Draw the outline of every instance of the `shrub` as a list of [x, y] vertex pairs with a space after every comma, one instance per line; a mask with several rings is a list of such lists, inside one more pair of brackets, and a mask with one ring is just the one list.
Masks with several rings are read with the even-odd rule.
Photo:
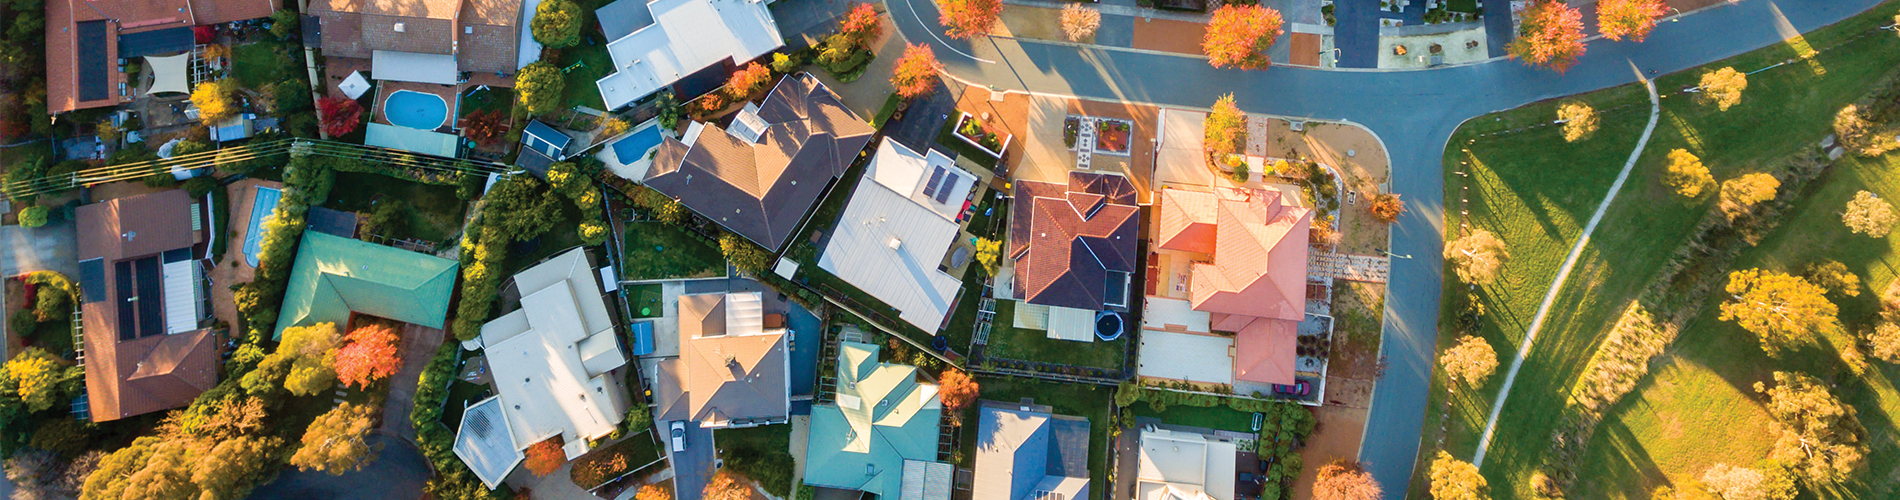
[[50, 208], [36, 205], [23, 208], [19, 215], [19, 222], [22, 227], [35, 228], [44, 226], [48, 224], [50, 220]]
[[1072, 42], [1081, 42], [1085, 40], [1092, 40], [1100, 25], [1101, 15], [1100, 10], [1077, 3], [1071, 3], [1063, 8], [1060, 20], [1066, 38]]
[[1663, 178], [1664, 184], [1670, 187], [1679, 195], [1690, 198], [1695, 198], [1714, 185], [1714, 181], [1707, 168], [1695, 155], [1684, 149], [1677, 148], [1667, 154], [1668, 162]]
[[570, 0], [546, 0], [537, 7], [531, 22], [531, 34], [536, 41], [547, 47], [557, 49], [571, 47], [579, 43], [582, 25], [585, 21], [585, 14], [577, 4]]
[[1743, 92], [1747, 87], [1747, 79], [1746, 75], [1735, 70], [1731, 67], [1725, 67], [1718, 70], [1705, 73], [1700, 77], [1700, 87], [1702, 91], [1697, 95], [1698, 102], [1716, 107], [1721, 111], [1725, 111], [1739, 103]]
[[1586, 139], [1593, 135], [1600, 127], [1599, 117], [1593, 107], [1580, 101], [1567, 101], [1559, 106], [1557, 112], [1559, 121], [1564, 122], [1561, 131], [1564, 139], [1568, 142], [1575, 142]]

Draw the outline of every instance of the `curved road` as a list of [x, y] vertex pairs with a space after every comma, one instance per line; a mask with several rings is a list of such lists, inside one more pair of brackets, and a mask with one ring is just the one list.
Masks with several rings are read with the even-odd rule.
[[1882, 0], [1741, 0], [1661, 23], [1643, 44], [1594, 39], [1577, 65], [1564, 74], [1530, 68], [1513, 60], [1413, 71], [1359, 71], [1280, 67], [1252, 72], [1211, 67], [1200, 57], [996, 37], [963, 42], [942, 37], [935, 4], [926, 0], [887, 0], [890, 14], [908, 41], [931, 44], [951, 77], [991, 88], [1196, 108], [1208, 107], [1219, 94], [1233, 92], [1241, 108], [1254, 113], [1350, 121], [1365, 125], [1383, 140], [1392, 161], [1391, 187], [1407, 201], [1408, 211], [1393, 231], [1393, 253], [1416, 257], [1393, 260], [1381, 352], [1389, 366], [1375, 389], [1361, 454], [1376, 479], [1398, 498], [1405, 497], [1419, 445], [1434, 354], [1439, 307], [1443, 211], [1442, 152], [1456, 126], [1473, 117], [1534, 102], [1638, 81], [1642, 72], [1671, 73], [1774, 44], [1872, 8]]

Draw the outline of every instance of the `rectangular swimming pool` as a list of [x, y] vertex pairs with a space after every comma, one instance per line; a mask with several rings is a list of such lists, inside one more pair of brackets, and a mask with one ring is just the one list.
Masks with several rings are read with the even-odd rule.
[[243, 250], [247, 263], [254, 268], [258, 265], [261, 242], [264, 232], [262, 227], [265, 220], [269, 219], [281, 197], [281, 189], [261, 187], [256, 188], [249, 225], [247, 226]]

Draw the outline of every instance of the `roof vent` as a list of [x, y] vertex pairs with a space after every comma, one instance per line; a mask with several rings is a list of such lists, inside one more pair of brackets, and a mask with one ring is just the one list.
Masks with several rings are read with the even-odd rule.
[[398, 33], [402, 33], [406, 32], [405, 23], [401, 22], [398, 22], [393, 24], [393, 30]]
[[472, 26], [467, 26], [469, 27], [465, 27], [465, 34], [472, 34]]

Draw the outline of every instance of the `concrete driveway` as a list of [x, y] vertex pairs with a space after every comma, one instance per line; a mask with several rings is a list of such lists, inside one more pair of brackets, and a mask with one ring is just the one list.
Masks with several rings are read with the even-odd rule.
[[292, 468], [281, 473], [276, 481], [262, 486], [253, 492], [250, 498], [259, 500], [292, 498], [308, 500], [344, 499], [381, 500], [413, 500], [421, 496], [422, 487], [432, 474], [429, 464], [418, 449], [408, 442], [394, 437], [381, 430], [368, 438], [372, 445], [380, 447], [372, 462], [357, 471], [338, 476], [316, 471], [300, 471]]
[[675, 497], [679, 500], [699, 500], [715, 469], [715, 444], [712, 430], [700, 428], [696, 422], [685, 422], [686, 432], [684, 451], [676, 453], [672, 451], [670, 436], [670, 422], [663, 422], [659, 429], [666, 430], [661, 443], [667, 450], [668, 458], [674, 472]]
[[77, 255], [76, 226], [72, 221], [63, 220], [38, 228], [27, 228], [20, 226], [0, 226], [0, 274], [11, 276], [21, 273], [43, 270], [56, 271], [76, 279], [78, 274]]

